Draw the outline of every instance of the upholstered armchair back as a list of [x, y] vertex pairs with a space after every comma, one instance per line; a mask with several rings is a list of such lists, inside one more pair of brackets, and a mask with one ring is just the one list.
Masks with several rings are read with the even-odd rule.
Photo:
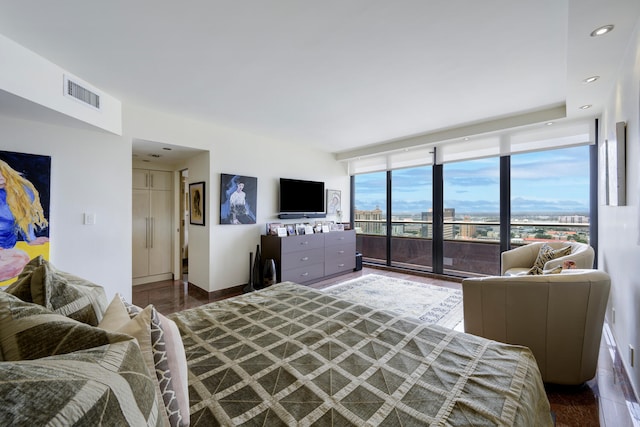
[[499, 276], [464, 279], [462, 283], [463, 291], [464, 321], [465, 332], [505, 343], [522, 345], [530, 348], [534, 354], [545, 382], [560, 384], [581, 384], [595, 376], [604, 319], [610, 287], [609, 275], [599, 270], [570, 270], [560, 274], [512, 276]]
[[[536, 242], [517, 247], [501, 254], [501, 275], [513, 275], [526, 272], [533, 266], [535, 262], [540, 249], [545, 242]], [[560, 257], [547, 262], [544, 267], [545, 270], [550, 270], [558, 266], [562, 266], [565, 260], [571, 260], [575, 262], [577, 269], [592, 269], [594, 264], [595, 252], [591, 246], [583, 243], [575, 242], [558, 241], [545, 243], [555, 249], [559, 249], [566, 246], [571, 246], [571, 254], [566, 256]]]

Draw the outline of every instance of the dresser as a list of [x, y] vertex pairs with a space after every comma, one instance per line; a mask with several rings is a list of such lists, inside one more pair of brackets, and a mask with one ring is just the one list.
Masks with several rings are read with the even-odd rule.
[[263, 260], [271, 259], [275, 261], [277, 273], [277, 282], [290, 281], [301, 284], [308, 284], [322, 280], [329, 277], [353, 271], [355, 267], [356, 249], [355, 230], [281, 237], [269, 235], [261, 235], [261, 256]]

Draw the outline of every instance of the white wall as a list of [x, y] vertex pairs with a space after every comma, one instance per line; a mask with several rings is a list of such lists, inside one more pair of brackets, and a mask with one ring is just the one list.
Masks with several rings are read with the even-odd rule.
[[[0, 89], [17, 96], [31, 101], [40, 105], [97, 127], [120, 135], [122, 126], [121, 117], [121, 104], [119, 100], [81, 80], [67, 71], [34, 53], [0, 34], [0, 55], [2, 62], [0, 69]], [[100, 111], [86, 105], [73, 98], [64, 96], [64, 75], [73, 78], [75, 82], [100, 95]]]
[[[260, 242], [260, 235], [264, 234], [266, 223], [280, 221], [277, 217], [277, 205], [279, 178], [284, 177], [325, 181], [326, 188], [342, 190], [343, 210], [347, 211], [350, 194], [349, 181], [345, 165], [336, 161], [332, 155], [315, 150], [308, 149], [296, 144], [282, 142], [243, 132], [139, 108], [129, 105], [124, 105], [123, 132], [129, 141], [135, 138], [207, 150], [209, 155], [200, 155], [180, 167], [189, 167], [189, 182], [205, 181], [207, 198], [205, 227], [189, 225], [189, 281], [209, 292], [244, 284], [249, 280], [248, 257]], [[220, 173], [258, 177], [257, 225], [219, 225]], [[343, 215], [343, 221], [348, 221], [348, 215]]]
[[[627, 122], [626, 168], [627, 200], [626, 206], [603, 206], [603, 194], [599, 194], [599, 267], [609, 273], [612, 279], [612, 284], [607, 319], [612, 328], [624, 364], [630, 377], [637, 395], [640, 390], [640, 296], [640, 187], [640, 100], [640, 20], [632, 39], [617, 81], [602, 117], [600, 143], [606, 139], [616, 141], [615, 124], [621, 121]], [[629, 349], [630, 344], [636, 351], [635, 366], [631, 367]], [[612, 311], [615, 308], [615, 323]]]
[[[117, 292], [130, 299], [131, 293], [131, 168], [131, 145], [121, 137], [102, 131], [83, 130], [0, 116], [0, 150], [28, 153], [51, 156], [51, 196], [49, 222], [50, 226], [50, 261], [56, 267], [105, 286], [109, 299]], [[83, 216], [85, 212], [96, 214], [96, 225], [83, 225]]]

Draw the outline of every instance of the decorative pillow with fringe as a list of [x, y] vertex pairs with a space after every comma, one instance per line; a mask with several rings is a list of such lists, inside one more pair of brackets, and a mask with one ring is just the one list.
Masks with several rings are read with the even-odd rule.
[[549, 245], [545, 243], [541, 247], [535, 262], [533, 266], [527, 273], [529, 275], [539, 275], [544, 274], [544, 266], [548, 261], [571, 254], [572, 247], [570, 246], [563, 247], [559, 249], [554, 249]]

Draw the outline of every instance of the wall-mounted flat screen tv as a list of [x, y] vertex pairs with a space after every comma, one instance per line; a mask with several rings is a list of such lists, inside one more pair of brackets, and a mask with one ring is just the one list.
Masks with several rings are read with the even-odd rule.
[[312, 214], [325, 213], [325, 186], [324, 182], [280, 178], [279, 209], [280, 213]]

